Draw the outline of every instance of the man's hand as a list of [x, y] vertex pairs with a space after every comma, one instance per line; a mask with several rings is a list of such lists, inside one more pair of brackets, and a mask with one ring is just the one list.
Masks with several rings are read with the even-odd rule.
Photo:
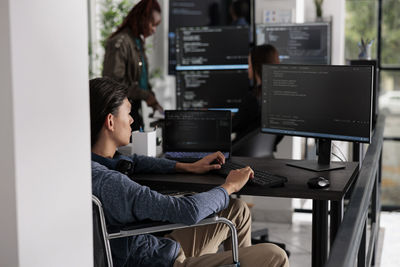
[[229, 175], [227, 177], [225, 182], [222, 186], [228, 193], [229, 195], [233, 193], [237, 192], [247, 183], [248, 179], [250, 179], [254, 178], [254, 172], [248, 165], [247, 167], [240, 169], [230, 171]]
[[208, 155], [201, 159], [193, 163], [182, 163], [178, 162], [176, 165], [176, 169], [177, 171], [186, 172], [198, 173], [199, 174], [208, 172], [208, 171], [217, 169], [221, 168], [221, 164], [225, 164], [225, 159], [224, 155], [220, 152], [219, 151], [212, 154]]

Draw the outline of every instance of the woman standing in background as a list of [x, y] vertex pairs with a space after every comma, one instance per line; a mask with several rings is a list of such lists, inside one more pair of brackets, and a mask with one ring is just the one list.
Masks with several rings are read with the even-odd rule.
[[132, 105], [131, 114], [135, 119], [134, 123], [131, 126], [133, 131], [143, 127], [143, 118], [141, 112], [141, 100], [146, 101], [147, 105], [155, 110], [163, 110], [158, 102], [152, 89], [148, 79], [149, 73], [148, 61], [146, 56], [144, 47], [146, 38], [154, 34], [157, 26], [161, 23], [161, 9], [159, 3], [155, 0], [142, 0], [132, 8], [121, 24], [113, 34], [107, 40], [103, 66], [103, 76], [111, 78], [129, 87], [128, 97]]

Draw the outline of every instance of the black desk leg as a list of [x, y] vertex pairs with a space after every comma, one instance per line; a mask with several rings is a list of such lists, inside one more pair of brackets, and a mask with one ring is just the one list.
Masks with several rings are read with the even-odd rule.
[[330, 214], [330, 244], [332, 245], [335, 239], [338, 230], [342, 221], [343, 217], [343, 197], [341, 200], [337, 201], [331, 201]]
[[312, 227], [312, 267], [322, 267], [325, 263], [327, 259], [328, 251], [328, 200], [313, 200]]

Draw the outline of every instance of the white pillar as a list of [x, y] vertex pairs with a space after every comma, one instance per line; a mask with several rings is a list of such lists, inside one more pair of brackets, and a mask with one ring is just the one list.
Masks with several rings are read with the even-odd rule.
[[17, 235], [16, 200], [15, 187], [15, 171], [14, 160], [15, 156], [14, 149], [14, 127], [12, 109], [11, 71], [10, 68], [11, 64], [10, 47], [10, 37], [9, 9], [9, 5], [8, 1], [0, 1], [0, 31], [3, 35], [0, 39], [0, 79], [1, 83], [0, 98], [0, 124], [2, 128], [0, 132], [0, 145], [2, 149], [2, 153], [0, 153], [0, 170], [1, 174], [0, 198], [0, 224], [2, 229], [0, 232], [0, 266], [18, 266], [18, 255], [17, 250], [18, 246]]
[[345, 64], [344, 54], [345, 50], [344, 45], [345, 47], [345, 0], [339, 0], [331, 1], [333, 0], [324, 1], [323, 7], [324, 11], [327, 16], [332, 16], [333, 20], [332, 27], [332, 65], [340, 65]]
[[0, 266], [92, 266], [91, 178], [90, 167], [90, 134], [88, 80], [88, 59], [87, 16], [86, 1], [78, 0], [63, 1], [45, 0], [2, 0], [0, 4], [0, 27], [2, 35], [0, 39], [0, 120], [1, 124], [0, 139], [1, 154], [0, 167], [1, 176], [0, 197]]

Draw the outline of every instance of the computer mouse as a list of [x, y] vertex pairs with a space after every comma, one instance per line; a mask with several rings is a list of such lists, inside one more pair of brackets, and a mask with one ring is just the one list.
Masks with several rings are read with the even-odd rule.
[[331, 182], [327, 179], [321, 176], [317, 176], [319, 177], [314, 177], [309, 179], [307, 183], [309, 187], [315, 189], [319, 189], [329, 187], [330, 183]]

